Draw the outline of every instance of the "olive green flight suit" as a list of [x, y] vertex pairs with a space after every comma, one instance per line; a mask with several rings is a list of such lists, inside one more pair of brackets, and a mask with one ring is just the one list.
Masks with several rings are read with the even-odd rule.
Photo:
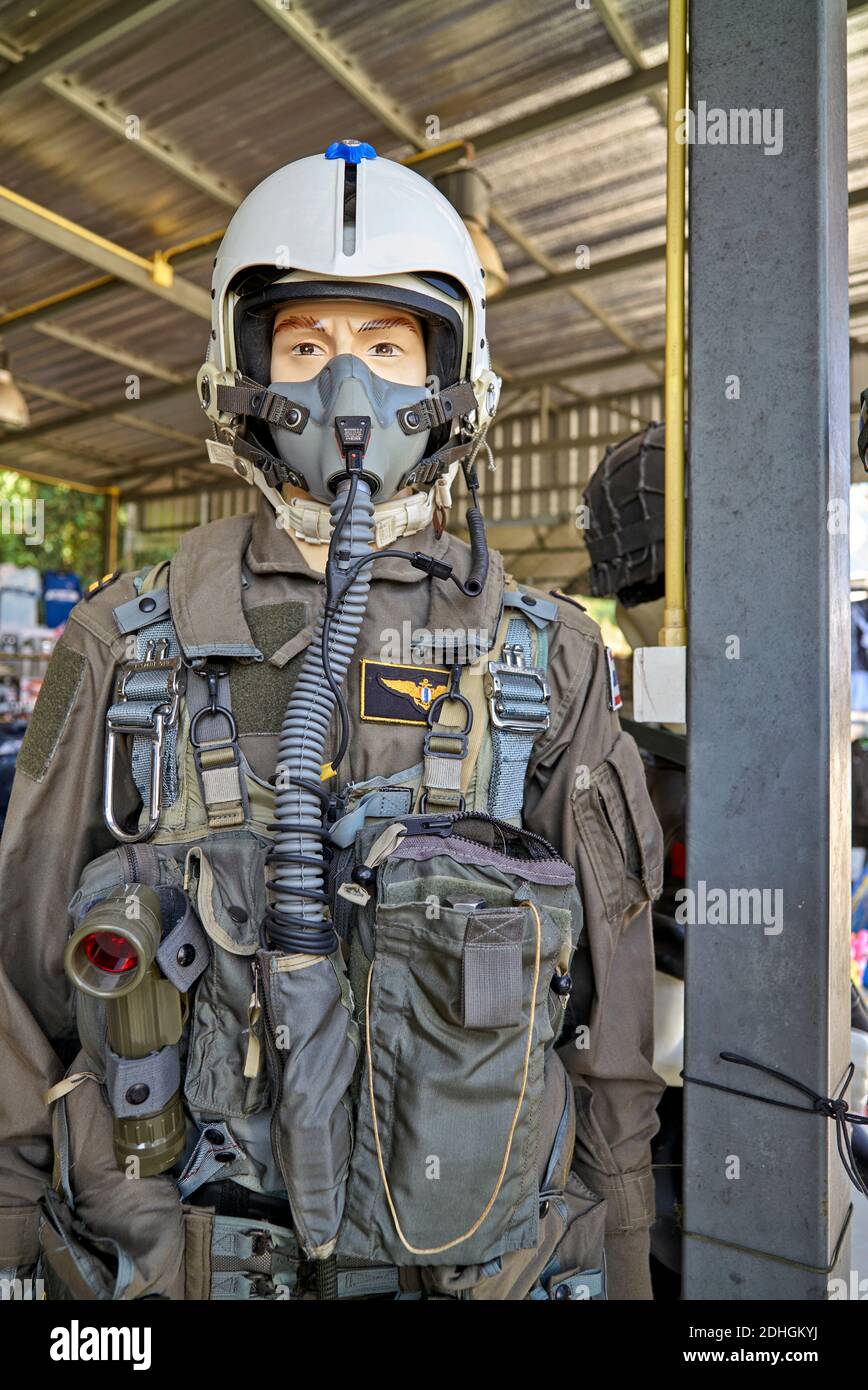
[[[642, 760], [611, 709], [606, 655], [598, 628], [575, 602], [558, 601], [557, 618], [548, 625], [551, 724], [534, 745], [525, 783], [524, 825], [548, 838], [575, 868], [584, 905], [585, 929], [576, 965], [578, 1012], [571, 1011], [559, 1052], [575, 1087], [578, 1115], [575, 1165], [585, 1182], [606, 1200], [609, 1298], [649, 1298], [648, 1229], [655, 1208], [649, 1146], [657, 1127], [655, 1108], [663, 1084], [652, 1068], [654, 965], [649, 901], [661, 891], [662, 836], [645, 788]], [[37, 1256], [38, 1201], [52, 1174], [52, 1124], [42, 1096], [71, 1067], [78, 1049], [73, 998], [61, 964], [69, 927], [67, 907], [84, 865], [114, 845], [101, 814], [106, 712], [124, 647], [111, 610], [136, 594], [131, 575], [124, 575], [76, 606], [56, 650], [20, 756], [0, 854], [0, 1267], [31, 1268]], [[221, 520], [184, 535], [170, 568], [171, 615], [185, 651], [220, 640], [265, 657], [232, 662], [232, 696], [241, 750], [255, 773], [267, 780], [274, 772], [279, 728], [287, 700], [323, 599], [324, 585], [262, 501], [257, 514]], [[351, 736], [340, 784], [396, 773], [420, 762], [423, 728], [361, 718], [361, 661], [394, 649], [402, 633], [468, 626], [493, 634], [497, 630], [503, 570], [494, 553], [487, 588], [479, 600], [462, 599], [454, 585], [422, 575], [399, 558], [385, 558], [373, 564], [370, 600], [348, 679]], [[120, 1184], [115, 1198], [96, 1201], [88, 1216], [97, 1234], [121, 1234], [137, 1259], [141, 1228], [162, 1220], [180, 1230], [180, 1216], [154, 1193], [170, 1189], [162, 1178]], [[108, 1122], [94, 1086], [82, 1086], [70, 1100], [71, 1150], [84, 1152]], [[430, 528], [412, 538], [412, 547], [467, 570], [470, 554], [464, 543]], [[174, 1269], [144, 1268], [153, 1288], [169, 1288], [180, 1264], [195, 1262], [195, 1222], [171, 1257]], [[118, 813], [130, 820], [139, 800], [129, 777], [118, 791]]]

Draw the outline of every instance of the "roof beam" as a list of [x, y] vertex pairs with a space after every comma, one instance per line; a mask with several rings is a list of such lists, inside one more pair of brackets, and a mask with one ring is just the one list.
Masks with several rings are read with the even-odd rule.
[[655, 95], [655, 89], [666, 82], [667, 66], [665, 62], [653, 67], [640, 67], [627, 77], [595, 87], [529, 114], [505, 122], [473, 136], [471, 142], [476, 153], [488, 153], [592, 115], [596, 115], [646, 94]]
[[[594, 6], [611, 39], [623, 57], [630, 63], [635, 77], [659, 70], [647, 66], [641, 49], [631, 28], [623, 18], [618, 10], [616, 0], [594, 0]], [[667, 101], [658, 88], [647, 93], [665, 128], [667, 120]], [[663, 69], [662, 84], [666, 83], [668, 64], [664, 63], [659, 66]]]
[[[42, 320], [57, 317], [77, 308], [82, 303], [91, 304], [113, 290], [119, 282], [114, 276], [108, 275], [91, 280], [0, 315], [0, 328], [5, 336], [20, 327], [29, 327]], [[164, 252], [164, 258], [170, 261], [171, 265], [187, 264], [200, 259], [208, 253], [213, 243], [212, 238], [196, 239], [177, 251], [171, 248]]]
[[136, 373], [153, 377], [170, 384], [193, 383], [194, 377], [188, 372], [180, 372], [122, 346], [105, 342], [80, 332], [74, 331], [53, 323], [39, 323], [34, 326], [35, 332], [78, 350], [121, 365]]
[[0, 219], [72, 256], [91, 264], [138, 288], [159, 296], [179, 308], [210, 321], [211, 311], [210, 297], [207, 291], [175, 275], [170, 265], [160, 259], [147, 259], [122, 247], [5, 187], [0, 187]]
[[13, 93], [21, 91], [40, 81], [47, 75], [67, 65], [73, 65], [109, 43], [127, 34], [173, 7], [179, 0], [148, 0], [147, 4], [135, 0], [116, 0], [113, 4], [95, 13], [35, 51], [0, 76], [0, 99]]
[[[142, 428], [152, 433], [155, 421], [134, 419], [139, 410], [188, 394], [190, 389], [189, 382], [180, 386], [176, 385], [162, 387], [150, 392], [145, 398], [128, 402], [121, 412], [114, 403], [95, 407], [83, 400], [79, 401], [76, 414], [34, 426], [23, 432], [4, 431], [5, 437], [0, 437], [0, 460], [20, 447], [21, 440], [26, 437], [28, 443], [87, 423], [108, 420], [134, 428]], [[28, 385], [16, 377], [19, 386], [26, 392]]]
[[594, 261], [585, 269], [577, 269], [549, 274], [543, 278], [526, 282], [507, 289], [494, 300], [493, 308], [526, 300], [554, 290], [573, 289], [579, 284], [614, 274], [619, 274], [649, 265], [663, 262], [665, 258], [665, 245], [659, 244], [602, 260]]
[[[615, 354], [590, 359], [586, 358], [573, 362], [552, 364], [549, 369], [543, 368], [533, 372], [515, 372], [509, 384], [517, 387], [537, 387], [547, 384], [554, 384], [561, 380], [571, 380], [576, 377], [600, 374], [657, 360], [662, 356], [662, 348]], [[630, 393], [657, 389], [657, 383], [647, 383], [624, 389]]]
[[142, 153], [169, 170], [179, 178], [234, 210], [243, 199], [243, 191], [186, 154], [168, 139], [150, 133], [143, 124], [134, 140], [127, 135], [128, 114], [73, 78], [65, 75], [56, 74], [43, 81], [47, 90]]
[[[133, 142], [128, 131], [129, 113], [67, 73], [54, 72], [40, 79], [43, 87], [84, 115], [165, 167], [182, 179], [234, 210], [244, 197], [241, 190], [179, 149], [173, 142], [140, 128]], [[27, 60], [27, 51], [0, 37], [0, 55], [10, 63], [21, 64]]]

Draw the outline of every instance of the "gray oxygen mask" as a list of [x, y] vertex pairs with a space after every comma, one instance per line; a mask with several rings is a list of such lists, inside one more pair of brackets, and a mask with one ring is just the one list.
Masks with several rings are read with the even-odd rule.
[[365, 451], [362, 475], [368, 482], [375, 502], [389, 501], [404, 487], [407, 475], [424, 456], [429, 433], [405, 433], [398, 420], [396, 412], [432, 395], [427, 387], [399, 385], [374, 374], [363, 360], [350, 354], [341, 354], [328, 363], [315, 377], [303, 382], [271, 382], [269, 390], [305, 406], [311, 414], [300, 434], [279, 426], [271, 426], [276, 450], [283, 461], [304, 478], [308, 493], [325, 504], [333, 501], [339, 480], [347, 475], [334, 424], [338, 417], [369, 417], [371, 424], [370, 440]]

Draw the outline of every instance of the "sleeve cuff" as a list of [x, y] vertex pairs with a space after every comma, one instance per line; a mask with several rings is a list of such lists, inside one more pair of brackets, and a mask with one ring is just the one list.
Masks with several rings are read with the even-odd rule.
[[650, 1166], [625, 1173], [606, 1174], [574, 1158], [573, 1166], [590, 1188], [607, 1201], [606, 1234], [621, 1234], [648, 1229], [655, 1216], [655, 1192], [653, 1174]]

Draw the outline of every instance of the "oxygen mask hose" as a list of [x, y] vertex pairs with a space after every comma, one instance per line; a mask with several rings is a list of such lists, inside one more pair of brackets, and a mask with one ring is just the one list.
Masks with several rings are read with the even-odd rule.
[[[339, 481], [337, 494], [330, 507], [332, 532], [328, 556], [326, 601], [286, 709], [279, 738], [273, 847], [269, 854], [271, 902], [266, 912], [265, 927], [270, 946], [289, 951], [328, 955], [335, 950], [338, 940], [328, 918], [329, 897], [325, 890], [324, 842], [328, 835], [323, 821], [329, 798], [321, 781], [329, 726], [337, 704], [343, 699], [340, 688], [352, 659], [367, 607], [371, 578], [370, 566], [365, 565], [347, 574], [360, 559], [370, 554], [374, 535], [374, 509], [369, 483], [359, 474], [367, 440], [363, 435], [346, 440], [339, 419], [337, 433], [347, 464], [347, 477]], [[367, 438], [371, 426], [365, 417], [350, 417], [367, 423]]]

